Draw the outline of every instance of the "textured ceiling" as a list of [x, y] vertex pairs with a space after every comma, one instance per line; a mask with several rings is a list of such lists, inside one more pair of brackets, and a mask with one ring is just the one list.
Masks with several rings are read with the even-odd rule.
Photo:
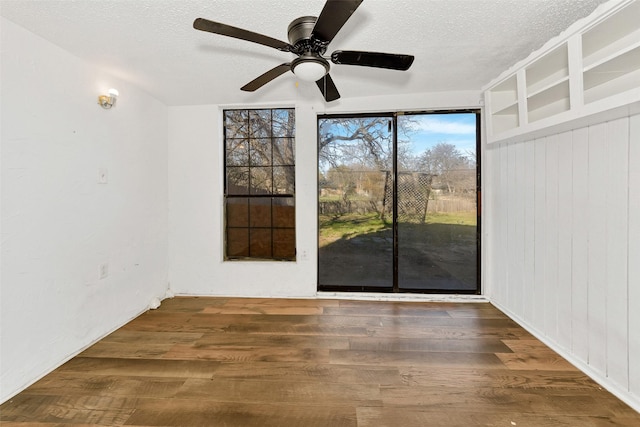
[[[289, 72], [253, 93], [240, 92], [239, 88], [268, 69], [292, 59], [292, 54], [243, 41], [194, 30], [192, 24], [195, 18], [200, 17], [247, 29], [287, 41], [286, 27], [295, 18], [306, 15], [319, 15], [325, 0], [0, 0], [0, 15], [118, 77], [137, 85], [168, 105], [184, 105], [251, 102], [268, 102], [313, 98], [322, 99], [314, 83], [297, 83], [295, 76]], [[591, 13], [603, 0], [365, 0], [329, 46], [328, 53], [335, 50], [363, 50], [416, 55], [411, 70], [404, 72], [332, 64], [331, 74], [343, 97], [353, 97], [456, 90], [478, 90], [514, 63], [522, 59], [577, 20]]]

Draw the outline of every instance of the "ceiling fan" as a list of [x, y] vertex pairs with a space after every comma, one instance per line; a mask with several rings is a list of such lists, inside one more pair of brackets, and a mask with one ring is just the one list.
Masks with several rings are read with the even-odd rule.
[[[364, 0], [327, 0], [319, 17], [306, 16], [295, 19], [288, 25], [288, 35], [289, 43], [275, 39], [265, 35], [201, 18], [197, 18], [192, 25], [195, 29], [244, 40], [274, 48], [280, 51], [293, 53], [298, 56], [293, 61], [279, 65], [270, 70], [243, 86], [240, 90], [253, 92], [288, 71], [292, 71], [299, 79], [306, 81], [315, 81], [327, 102], [339, 99], [340, 95], [329, 73], [330, 67], [329, 61], [323, 56], [332, 40], [362, 2]], [[335, 64], [353, 65], [407, 71], [413, 62], [415, 56], [361, 51], [346, 51], [336, 50], [330, 56], [330, 60]]]

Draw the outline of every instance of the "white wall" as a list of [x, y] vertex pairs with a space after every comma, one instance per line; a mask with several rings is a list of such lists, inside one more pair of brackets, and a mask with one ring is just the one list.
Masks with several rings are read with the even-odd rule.
[[[1, 333], [0, 401], [4, 401], [82, 349], [145, 310], [152, 298], [164, 296], [167, 286], [167, 108], [152, 97], [90, 66], [59, 48], [2, 18], [1, 111], [1, 285], [0, 289]], [[97, 96], [113, 86], [121, 92], [116, 108], [104, 110], [97, 105]], [[98, 168], [108, 168], [108, 184], [97, 184]], [[109, 263], [109, 277], [99, 281], [99, 265]]]
[[[239, 262], [223, 262], [223, 172], [221, 120], [222, 110], [215, 106], [169, 108], [169, 230], [170, 288], [177, 294], [257, 296], [311, 296], [315, 294], [316, 271], [315, 250], [311, 242], [315, 242], [315, 180], [315, 169], [307, 167], [297, 167], [296, 184], [297, 193], [296, 202], [297, 244], [299, 254], [306, 250], [308, 255], [305, 260], [300, 257], [299, 262]], [[315, 157], [315, 125], [307, 106], [296, 107], [296, 123], [298, 135], [296, 150], [298, 164]], [[306, 133], [314, 135], [314, 144], [303, 144], [299, 138]]]
[[627, 117], [537, 139], [491, 145], [486, 148], [484, 214], [488, 220], [485, 236], [486, 281], [490, 284], [489, 295], [492, 302], [595, 379], [640, 411], [640, 237], [640, 115], [631, 112]]
[[[478, 108], [480, 93], [474, 91], [415, 94], [411, 96], [342, 99], [335, 103], [293, 101], [276, 105], [205, 106], [169, 107], [169, 277], [171, 290], [177, 294], [192, 295], [217, 295], [307, 297], [316, 295], [317, 286], [317, 114], [349, 112], [378, 112], [465, 108]], [[223, 261], [223, 154], [221, 120], [223, 107], [235, 108], [296, 107], [296, 219], [298, 260], [294, 262], [273, 262]]]

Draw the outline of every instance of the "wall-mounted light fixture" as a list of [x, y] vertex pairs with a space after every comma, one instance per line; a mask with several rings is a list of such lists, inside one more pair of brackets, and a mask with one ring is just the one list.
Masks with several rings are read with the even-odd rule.
[[98, 104], [102, 106], [103, 108], [108, 109], [112, 108], [115, 104], [118, 96], [119, 94], [117, 90], [112, 88], [108, 90], [108, 95], [100, 95], [98, 98]]

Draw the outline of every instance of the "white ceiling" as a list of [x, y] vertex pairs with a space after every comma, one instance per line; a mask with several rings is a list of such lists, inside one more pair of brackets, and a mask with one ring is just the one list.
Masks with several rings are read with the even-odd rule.
[[[297, 83], [295, 75], [287, 73], [253, 93], [240, 92], [239, 88], [272, 67], [291, 60], [293, 55], [244, 41], [194, 30], [191, 23], [199, 17], [243, 28], [287, 41], [287, 26], [295, 18], [306, 15], [319, 15], [325, 0], [0, 0], [0, 15], [118, 77], [135, 84], [168, 105], [185, 105], [251, 102], [268, 102], [322, 97], [313, 83]], [[416, 58], [411, 70], [404, 72], [333, 64], [331, 74], [342, 96], [349, 97], [458, 90], [477, 90], [510, 66], [522, 59], [577, 20], [591, 13], [603, 0], [365, 0], [329, 46], [328, 53], [339, 49], [411, 54]]]

